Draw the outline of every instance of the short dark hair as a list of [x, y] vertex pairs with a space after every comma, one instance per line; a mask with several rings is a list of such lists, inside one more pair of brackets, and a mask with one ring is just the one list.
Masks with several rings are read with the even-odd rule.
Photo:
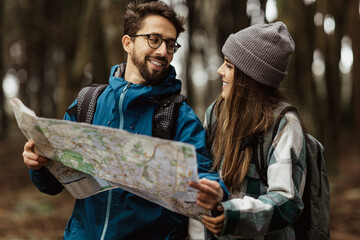
[[169, 6], [165, 3], [161, 1], [158, 2], [156, 1], [151, 2], [139, 4], [132, 2], [127, 5], [127, 9], [124, 16], [124, 35], [135, 35], [138, 31], [142, 27], [144, 18], [150, 15], [158, 15], [163, 17], [169, 20], [174, 26], [177, 32], [176, 38], [178, 35], [185, 30], [183, 26], [185, 23], [185, 18], [177, 15], [175, 11]]

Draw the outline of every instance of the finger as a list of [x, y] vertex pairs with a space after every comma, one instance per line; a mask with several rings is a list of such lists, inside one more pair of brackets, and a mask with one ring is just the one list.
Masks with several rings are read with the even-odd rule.
[[220, 185], [217, 181], [211, 180], [204, 178], [202, 179], [200, 179], [199, 182], [201, 183], [202, 187], [208, 191], [217, 195], [221, 191], [222, 193], [222, 189]]
[[196, 202], [197, 205], [202, 208], [206, 210], [213, 210], [212, 204], [205, 202], [202, 201], [197, 199]]
[[209, 193], [214, 193], [214, 192], [211, 187], [211, 186], [207, 185], [209, 184], [204, 184], [204, 179], [200, 179], [199, 182], [193, 182], [195, 181], [189, 182], [189, 186], [194, 188], [200, 191], [200, 192]]
[[199, 190], [196, 197], [196, 204], [206, 210], [211, 210], [215, 209], [217, 203], [221, 201], [223, 194], [223, 192], [220, 186], [220, 184], [215, 181], [207, 179], [200, 179], [199, 182], [189, 182], [189, 186]]
[[211, 223], [209, 223], [205, 221], [201, 222], [203, 223], [205, 227], [213, 233], [216, 234], [220, 233], [220, 232], [222, 228], [223, 224], [219, 225], [215, 225]]
[[221, 191], [217, 192], [198, 192], [197, 195], [197, 199], [202, 201], [207, 202], [217, 203], [221, 202], [223, 196], [223, 192]]
[[200, 180], [202, 184], [209, 187], [210, 191], [209, 193], [210, 193], [215, 197], [217, 198], [213, 199], [214, 201], [219, 202], [223, 199], [224, 193], [220, 185], [217, 181], [211, 180], [204, 178]]
[[41, 165], [41, 166], [45, 164], [49, 161], [49, 159], [41, 156], [31, 151], [26, 151], [22, 153], [24, 154], [23, 155], [24, 162], [27, 166], [29, 163], [33, 163], [30, 165], [34, 165], [33, 161], [34, 162], [38, 163], [35, 165]]
[[[206, 194], [199, 192], [196, 197], [196, 199], [197, 203], [203, 207], [204, 207], [205, 204], [207, 210], [213, 210], [217, 208], [217, 206], [221, 200], [222, 199], [222, 195], [221, 193], [217, 194]], [[220, 210], [219, 212], [221, 212]]]
[[199, 182], [191, 181], [189, 182], [189, 186], [196, 189], [200, 191], [201, 189], [201, 184]]
[[204, 224], [203, 222], [204, 226], [208, 229], [211, 229], [213, 231], [220, 231], [221, 230], [221, 226], [216, 225], [209, 223], [204, 222]]
[[44, 160], [45, 159], [41, 158], [41, 156], [31, 151], [24, 151], [23, 154], [24, 161], [26, 159], [35, 160], [33, 161], [43, 162]]
[[217, 225], [223, 225], [224, 220], [226, 215], [222, 214], [216, 217], [213, 217], [205, 216], [205, 214], [202, 218], [203, 220], [210, 224]]
[[32, 150], [34, 146], [34, 142], [30, 140], [26, 142], [24, 146], [24, 151], [32, 151]]
[[198, 193], [196, 197], [196, 204], [200, 207], [201, 207], [206, 210], [214, 210], [219, 202], [220, 200], [216, 197], [215, 196], [217, 195], [206, 195], [199, 193]]
[[203, 178], [198, 181], [204, 185], [209, 186], [211, 188], [220, 188], [220, 184], [216, 181], [205, 178]]
[[30, 159], [25, 159], [27, 160], [24, 160], [25, 165], [29, 168], [36, 170], [40, 169], [41, 168], [46, 164], [48, 160], [45, 162], [41, 162]]
[[207, 185], [209, 184], [204, 184], [206, 180], [204, 179], [200, 179], [199, 182], [191, 182], [189, 183], [190, 187], [192, 187], [198, 189], [198, 190], [203, 192], [207, 192], [211, 191], [211, 188]]
[[216, 235], [218, 235], [220, 232], [220, 230], [213, 229], [211, 228], [207, 228], [209, 231]]
[[216, 233], [217, 234], [221, 231], [222, 227], [223, 226], [219, 226], [209, 225], [204, 224], [204, 228], [205, 227], [211, 231]]
[[29, 168], [35, 170], [41, 169], [40, 168], [44, 165], [36, 161], [32, 160], [27, 160], [23, 162], [25, 163], [25, 165]]
[[[202, 179], [200, 179], [199, 182], [195, 182], [193, 181], [189, 182], [189, 186], [194, 188], [204, 193], [209, 194], [216, 196], [218, 196], [220, 191], [222, 192], [222, 190], [219, 183], [215, 181], [204, 178]], [[204, 197], [208, 197], [207, 195]]]
[[[35, 154], [24, 154], [24, 164], [27, 165], [28, 168], [34, 169], [38, 169], [40, 168], [47, 163], [48, 159], [45, 158], [41, 158], [41, 157], [37, 155], [33, 156]], [[31, 156], [28, 156], [29, 155]]]

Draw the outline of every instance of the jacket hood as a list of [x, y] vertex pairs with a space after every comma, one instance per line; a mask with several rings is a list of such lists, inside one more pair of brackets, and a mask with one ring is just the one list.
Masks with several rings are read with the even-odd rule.
[[131, 87], [136, 89], [140, 91], [136, 91], [138, 95], [146, 98], [150, 98], [161, 99], [176, 93], [180, 93], [181, 89], [181, 81], [178, 79], [176, 79], [176, 72], [174, 67], [170, 64], [170, 72], [166, 79], [162, 83], [155, 85], [144, 85], [131, 83], [127, 81], [123, 78], [125, 71], [126, 67], [126, 63], [121, 63], [123, 64], [116, 65], [112, 67], [109, 80], [109, 83], [112, 89], [116, 92], [121, 88], [130, 83]]

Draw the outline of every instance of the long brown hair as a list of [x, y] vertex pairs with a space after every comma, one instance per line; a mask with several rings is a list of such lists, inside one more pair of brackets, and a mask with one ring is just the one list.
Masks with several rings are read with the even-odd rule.
[[277, 89], [265, 86], [259, 83], [248, 76], [235, 67], [233, 84], [230, 85], [230, 94], [225, 100], [220, 95], [215, 106], [215, 111], [217, 122], [215, 133], [213, 146], [214, 160], [213, 170], [219, 170], [221, 166], [223, 180], [230, 191], [238, 189], [248, 170], [252, 154], [252, 148], [247, 146], [245, 150], [240, 150], [240, 146], [243, 138], [257, 134], [264, 133], [273, 123], [273, 111], [280, 102], [284, 101], [288, 101], [286, 96]]

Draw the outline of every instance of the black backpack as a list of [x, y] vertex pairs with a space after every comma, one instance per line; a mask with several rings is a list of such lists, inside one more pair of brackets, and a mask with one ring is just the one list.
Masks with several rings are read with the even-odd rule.
[[[326, 240], [330, 239], [329, 225], [330, 211], [330, 190], [328, 178], [326, 170], [324, 154], [324, 149], [320, 142], [308, 133], [304, 132], [306, 138], [307, 150], [307, 164], [306, 183], [302, 198], [304, 205], [303, 211], [299, 218], [294, 224], [295, 235], [297, 240]], [[260, 180], [267, 186], [267, 163], [264, 156], [266, 156], [275, 137], [279, 127], [280, 122], [286, 112], [292, 111], [298, 114], [297, 109], [289, 105], [285, 105], [283, 109], [274, 113], [274, 119], [276, 119], [273, 125], [265, 135], [253, 136], [244, 139], [241, 147], [252, 146], [255, 155], [256, 169], [259, 175]], [[215, 116], [213, 112], [215, 103], [209, 112], [207, 112], [209, 121], [207, 131], [209, 131], [208, 136], [212, 134], [215, 122]]]
[[[302, 198], [304, 205], [304, 209], [298, 220], [294, 224], [296, 239], [307, 239], [325, 240], [330, 239], [329, 225], [330, 209], [330, 188], [326, 169], [324, 153], [324, 149], [321, 143], [315, 138], [304, 131], [304, 135], [306, 139], [307, 161], [306, 183]], [[298, 115], [297, 109], [292, 106], [288, 105], [283, 108], [277, 117], [272, 130], [268, 134], [272, 133], [270, 140], [267, 140], [268, 136], [265, 135], [264, 141], [260, 141], [260, 150], [261, 148], [262, 142], [267, 144], [264, 148], [265, 153], [267, 153], [272, 142], [276, 135], [281, 120], [285, 114], [290, 111], [294, 112]], [[259, 176], [261, 180], [266, 182], [267, 176], [267, 170], [266, 161], [260, 152], [260, 166], [257, 166]]]
[[[175, 94], [161, 100], [151, 98], [150, 100], [158, 105], [154, 112], [152, 124], [152, 136], [167, 139], [172, 139], [175, 137], [176, 129], [176, 121], [178, 117], [178, 111], [180, 106], [183, 101], [186, 101], [186, 97], [181, 94]], [[109, 84], [104, 84], [100, 85], [92, 85], [82, 88], [79, 93], [77, 99], [78, 103], [66, 111], [70, 115], [76, 114], [77, 122], [83, 122], [91, 124], [93, 120], [94, 115], [96, 108], [98, 98], [108, 85]]]

